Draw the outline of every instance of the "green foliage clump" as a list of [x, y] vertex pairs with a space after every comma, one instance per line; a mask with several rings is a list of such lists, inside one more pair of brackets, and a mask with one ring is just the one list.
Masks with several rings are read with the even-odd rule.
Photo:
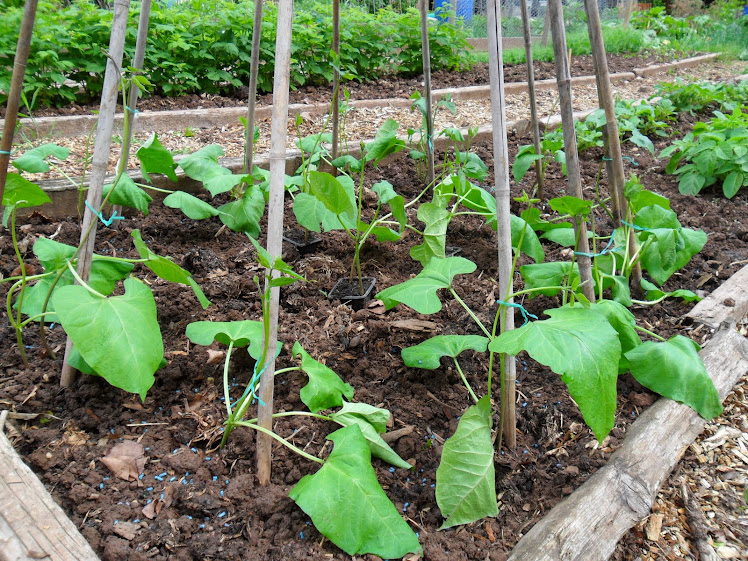
[[[190, 94], [229, 94], [248, 82], [253, 22], [253, 2], [221, 0], [208, 6], [198, 0], [167, 6], [153, 4], [143, 74], [153, 86], [152, 93], [171, 96]], [[39, 6], [24, 89], [32, 104], [60, 105], [96, 100], [102, 90], [112, 13], [87, 2], [77, 1], [65, 7], [43, 0]], [[399, 73], [414, 74], [422, 71], [419, 14], [414, 8], [401, 13], [388, 8], [373, 14], [354, 6], [345, 6], [341, 11], [341, 52], [339, 64], [344, 77], [361, 81], [374, 79], [382, 74]], [[331, 8], [329, 4], [315, 2], [306, 4], [294, 15], [291, 72], [291, 88], [309, 84], [325, 84], [331, 80], [333, 69]], [[432, 69], [461, 68], [469, 66], [468, 45], [462, 27], [435, 23], [430, 28]], [[10, 8], [0, 23], [0, 103], [8, 90], [22, 12], [20, 8]], [[271, 92], [274, 67], [277, 6], [268, 2], [264, 8], [258, 88], [260, 92]], [[128, 65], [134, 51], [139, 10], [137, 4], [129, 15], [124, 65]]]

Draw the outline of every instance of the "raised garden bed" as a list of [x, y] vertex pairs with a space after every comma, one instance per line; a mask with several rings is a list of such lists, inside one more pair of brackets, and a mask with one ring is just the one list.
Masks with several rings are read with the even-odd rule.
[[[183, 334], [188, 323], [202, 319], [225, 321], [258, 318], [259, 302], [252, 278], [260, 270], [245, 236], [221, 229], [217, 218], [195, 223], [176, 211], [156, 204], [147, 218], [134, 218], [100, 234], [96, 251], [136, 257], [129, 233], [137, 227], [153, 251], [173, 257], [192, 272], [214, 305], [203, 312], [189, 290], [142, 275], [153, 286], [169, 364], [160, 372], [145, 404], [96, 378], [82, 377], [72, 390], [61, 390], [56, 383], [61, 361], [41, 356], [36, 334], [29, 330], [26, 341], [33, 367], [23, 370], [11, 330], [4, 330], [0, 350], [8, 360], [1, 373], [0, 400], [8, 408], [41, 416], [10, 421], [10, 437], [93, 547], [105, 559], [289, 559], [349, 558], [321, 537], [287, 495], [289, 489], [314, 467], [280, 448], [275, 450], [273, 480], [267, 489], [255, 485], [253, 433], [238, 428], [223, 451], [214, 449], [225, 410], [219, 399], [221, 366], [205, 348], [191, 345]], [[601, 467], [620, 446], [630, 424], [656, 398], [627, 375], [618, 379], [619, 404], [615, 427], [603, 445], [598, 447], [558, 376], [525, 357], [518, 357], [519, 427], [517, 448], [497, 455], [497, 492], [500, 502], [500, 515], [454, 530], [436, 531], [442, 520], [434, 501], [435, 472], [444, 440], [452, 434], [469, 398], [456, 372], [445, 364], [434, 372], [404, 367], [398, 352], [436, 333], [471, 333], [474, 327], [459, 307], [448, 303], [438, 315], [427, 318], [401, 307], [386, 313], [377, 306], [357, 310], [319, 298], [349, 269], [350, 246], [341, 233], [325, 233], [319, 252], [302, 256], [289, 249], [285, 258], [312, 282], [283, 288], [280, 339], [297, 341], [356, 388], [358, 400], [386, 407], [393, 413], [391, 447], [415, 467], [409, 472], [375, 461], [377, 476], [395, 505], [417, 531], [427, 559], [504, 559], [517, 541], [549, 509]], [[663, 165], [643, 152], [633, 152], [643, 184], [668, 197], [683, 226], [705, 229], [710, 239], [703, 251], [667, 283], [667, 289], [714, 290], [748, 259], [747, 194], [743, 190], [730, 201], [708, 193], [699, 198], [678, 195], [675, 178], [664, 174]], [[488, 318], [494, 311], [495, 246], [492, 231], [474, 216], [453, 221], [447, 238], [484, 273], [459, 276], [455, 288], [474, 310]], [[374, 275], [382, 288], [404, 281], [421, 269], [407, 254], [418, 238], [409, 235], [396, 244], [366, 243], [361, 257], [364, 270]], [[710, 334], [685, 316], [693, 305], [671, 300], [635, 311], [638, 318], [664, 336], [684, 333], [704, 343]], [[100, 461], [117, 442], [134, 441], [142, 446], [147, 461], [134, 481], [119, 480]], [[20, 230], [27, 253], [41, 234], [72, 245], [78, 240], [77, 222], [48, 220], [41, 209]], [[316, 456], [330, 451], [321, 420], [283, 420], [274, 428]], [[405, 197], [414, 197], [422, 187], [412, 162], [400, 154], [366, 178], [369, 184], [386, 178]], [[304, 377], [297, 373], [277, 381], [276, 396], [278, 409], [298, 409]], [[484, 392], [485, 356], [476, 354], [462, 362], [472, 386]], [[603, 154], [597, 148], [582, 154], [585, 185], [593, 185]], [[232, 372], [237, 384], [245, 383], [252, 369], [244, 351], [238, 350]], [[16, 266], [7, 235], [0, 243], [0, 269], [7, 277]], [[555, 304], [555, 298], [540, 297], [523, 303], [529, 312], [538, 314]], [[564, 195], [564, 178], [557, 169], [549, 175], [548, 196]], [[48, 334], [52, 346], [65, 343], [59, 326]], [[489, 163], [489, 145], [477, 144], [476, 151]], [[513, 186], [515, 197], [527, 185]], [[285, 365], [289, 348], [277, 360]], [[294, 223], [289, 208], [285, 223]]]

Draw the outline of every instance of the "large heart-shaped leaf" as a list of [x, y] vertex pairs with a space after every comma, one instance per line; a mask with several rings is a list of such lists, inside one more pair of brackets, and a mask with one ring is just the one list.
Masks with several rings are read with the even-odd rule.
[[170, 282], [185, 284], [192, 288], [202, 307], [206, 309], [211, 303], [204, 294], [202, 290], [190, 273], [169, 259], [158, 255], [152, 252], [143, 241], [138, 229], [131, 231], [135, 246], [142, 259], [148, 259], [143, 264], [159, 277]]
[[[112, 205], [119, 205], [139, 210], [146, 216], [148, 215], [149, 207], [152, 197], [136, 184], [128, 174], [122, 174], [116, 184], [108, 184], [103, 187], [102, 196]], [[111, 195], [108, 194], [114, 189]]]
[[160, 329], [157, 321], [155, 301], [150, 289], [139, 280], [131, 277], [125, 280], [125, 294], [108, 298], [93, 295], [82, 286], [67, 286], [56, 290], [53, 297], [55, 309], [64, 329], [78, 349], [84, 361], [112, 385], [129, 392], [138, 393], [143, 400], [154, 381], [154, 373], [159, 367], [164, 351]]
[[568, 262], [552, 262], [531, 264], [520, 267], [520, 272], [525, 282], [525, 290], [534, 290], [530, 294], [530, 298], [540, 295], [551, 296], [558, 294], [561, 290], [559, 287], [572, 285], [575, 280], [579, 278], [579, 271], [577, 263], [572, 264]]
[[[128, 276], [133, 267], [131, 263], [109, 260], [94, 254], [88, 284], [97, 292], [106, 296], [112, 293], [117, 282]], [[53, 272], [65, 267], [67, 262], [74, 254], [76, 248], [45, 238], [40, 238], [35, 242], [33, 250], [46, 272]], [[53, 277], [44, 277], [32, 286], [25, 289], [23, 301], [22, 313], [30, 317], [41, 314], [44, 303], [52, 287]], [[55, 286], [55, 290], [64, 286], [74, 285], [74, 279], [70, 271], [65, 271]], [[51, 313], [55, 310], [51, 298], [46, 307], [45, 322], [54, 322], [59, 321], [56, 315]]]
[[341, 410], [330, 415], [334, 421], [344, 426], [358, 425], [369, 446], [372, 455], [397, 467], [409, 470], [412, 466], [403, 460], [383, 439], [380, 434], [386, 431], [386, 423], [389, 418], [389, 411], [366, 404], [360, 403], [345, 403]]
[[484, 353], [488, 344], [488, 337], [473, 335], [437, 335], [415, 346], [403, 349], [401, 355], [406, 366], [433, 370], [440, 366], [440, 358], [444, 356], [455, 358], [465, 350], [473, 350]]
[[351, 385], [344, 383], [336, 373], [310, 356], [297, 341], [292, 348], [293, 357], [301, 359], [300, 369], [307, 374], [309, 381], [300, 391], [300, 396], [303, 403], [313, 412], [343, 405], [343, 397], [349, 400], [353, 398], [354, 389]]
[[179, 161], [179, 165], [184, 171], [187, 176], [204, 184], [213, 178], [219, 176], [232, 174], [230, 170], [218, 164], [218, 157], [224, 155], [223, 148], [215, 143], [204, 147], [197, 151], [191, 154], [186, 156]]
[[194, 220], [199, 220], [220, 214], [218, 210], [209, 204], [190, 194], [183, 191], [177, 191], [165, 197], [163, 201], [164, 205], [170, 208], [175, 208], [179, 209], [188, 217]]
[[199, 321], [188, 324], [185, 333], [192, 342], [199, 345], [208, 346], [216, 341], [226, 345], [233, 341], [235, 347], [243, 347], [250, 345], [248, 352], [256, 361], [261, 358], [263, 346], [264, 330], [262, 322], [251, 320], [224, 322]]
[[491, 351], [515, 355], [524, 350], [535, 360], [547, 366], [560, 375], [580, 409], [586, 422], [601, 442], [613, 427], [616, 402], [616, 383], [621, 352], [621, 345], [618, 334], [605, 317], [594, 309], [577, 306], [552, 309], [545, 312], [551, 317], [547, 320], [531, 322], [520, 328], [503, 333], [488, 345]]
[[452, 217], [451, 213], [445, 209], [434, 203], [424, 203], [419, 206], [417, 213], [417, 219], [424, 223], [425, 227], [423, 233], [423, 243], [412, 247], [410, 251], [410, 256], [415, 260], [419, 261], [424, 268], [430, 262], [432, 258], [446, 258], [445, 251], [447, 229]]
[[625, 354], [630, 363], [631, 372], [638, 382], [663, 396], [685, 404], [697, 411], [702, 417], [709, 420], [721, 414], [723, 409], [719, 395], [698, 354], [700, 347], [697, 343], [679, 334], [664, 342], [645, 342]]
[[45, 144], [27, 151], [21, 156], [15, 159], [12, 163], [18, 170], [30, 173], [47, 173], [50, 169], [50, 165], [45, 161], [50, 155], [59, 160], [65, 160], [69, 155], [70, 149], [52, 143], [50, 144]]
[[486, 395], [475, 405], [468, 408], [461, 418], [454, 434], [444, 444], [441, 461], [436, 474], [436, 501], [445, 519], [440, 529], [472, 522], [488, 516], [498, 515], [498, 507], [496, 498], [493, 447], [491, 436], [491, 409], [490, 396]]
[[5, 208], [3, 213], [2, 222], [3, 226], [7, 227], [12, 209], [17, 208], [28, 208], [52, 202], [48, 195], [37, 185], [27, 180], [16, 173], [8, 173], [6, 179], [6, 184], [2, 199], [2, 204]]
[[259, 222], [265, 210], [265, 199], [260, 189], [255, 187], [250, 187], [245, 192], [241, 199], [224, 204], [218, 208], [220, 218], [223, 224], [232, 230], [238, 232], [244, 232], [255, 238], [259, 237], [260, 229]]
[[441, 310], [442, 305], [437, 294], [438, 290], [450, 287], [453, 279], [457, 274], [466, 274], [474, 272], [477, 266], [467, 259], [459, 257], [450, 257], [442, 259], [432, 259], [417, 276], [402, 283], [388, 288], [378, 293], [375, 297], [382, 300], [388, 310], [395, 307], [398, 303], [402, 303], [423, 314], [432, 314]]
[[311, 171], [309, 174], [309, 182], [311, 194], [315, 196], [328, 210], [337, 216], [344, 215], [353, 216], [356, 210], [354, 197], [352, 197], [353, 193], [346, 189], [342, 183], [336, 178], [330, 174], [325, 172]]
[[299, 507], [311, 517], [316, 528], [336, 545], [350, 555], [361, 555], [369, 553], [390, 559], [403, 557], [406, 553], [416, 553], [421, 551], [418, 539], [378, 484], [375, 473], [370, 464], [371, 456], [366, 441], [357, 424], [337, 430], [327, 437], [335, 443], [333, 451], [323, 466], [316, 474], [304, 476], [289, 494]]
[[162, 145], [155, 132], [137, 151], [136, 155], [140, 162], [142, 171], [151, 183], [150, 173], [154, 173], [166, 175], [172, 182], [177, 182], [177, 177], [174, 171], [176, 167], [171, 152]]

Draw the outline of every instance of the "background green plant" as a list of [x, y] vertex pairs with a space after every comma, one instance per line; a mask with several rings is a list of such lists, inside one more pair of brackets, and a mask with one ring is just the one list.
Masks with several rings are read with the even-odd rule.
[[[168, 6], [153, 4], [143, 75], [153, 84], [152, 93], [172, 96], [188, 94], [229, 94], [248, 82], [253, 21], [253, 2], [222, 0], [209, 4], [196, 0]], [[88, 2], [77, 1], [65, 6], [46, 0], [39, 7], [24, 88], [30, 99], [35, 92], [37, 103], [58, 105], [96, 100], [101, 92], [106, 61], [105, 48], [109, 41], [112, 13]], [[355, 6], [342, 6], [340, 70], [350, 79], [371, 80], [383, 74], [422, 72], [418, 10], [410, 9], [400, 13], [387, 7], [374, 14]], [[332, 77], [332, 57], [330, 51], [332, 40], [331, 5], [321, 2], [310, 2], [297, 9], [294, 18], [291, 75], [291, 87], [329, 82]], [[463, 68], [471, 62], [465, 31], [459, 26], [433, 24], [430, 29], [432, 69]], [[22, 13], [20, 8], [8, 8], [0, 22], [0, 91], [7, 93]], [[272, 87], [277, 9], [274, 3], [265, 3], [257, 90], [268, 93]], [[132, 59], [140, 8], [134, 3], [129, 16], [125, 61]], [[4, 102], [5, 94], [0, 92], [0, 102]]]

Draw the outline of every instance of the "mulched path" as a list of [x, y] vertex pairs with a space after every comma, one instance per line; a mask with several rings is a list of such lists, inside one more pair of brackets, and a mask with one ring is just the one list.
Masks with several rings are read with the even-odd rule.
[[[399, 76], [384, 76], [373, 82], [347, 82], [342, 85], [350, 94], [350, 99], [376, 99], [408, 97], [415, 91], [423, 89], [423, 75], [407, 77]], [[171, 110], [241, 106], [246, 104], [248, 89], [244, 87], [238, 89], [233, 96], [189, 95], [176, 98], [157, 96], [147, 97], [138, 101], [138, 109], [143, 110]], [[489, 83], [488, 63], [478, 63], [471, 69], [458, 72], [447, 70], [432, 73], [432, 89], [480, 85]], [[672, 54], [666, 60], [662, 54], [644, 54], [636, 56], [618, 55], [608, 55], [610, 72], [624, 72], [654, 64], [688, 57], [685, 53]], [[332, 88], [309, 86], [290, 92], [290, 103], [307, 103], [330, 102]], [[33, 111], [35, 117], [66, 115], [91, 114], [99, 109], [99, 105], [72, 104], [61, 108], [40, 108]], [[591, 55], [572, 56], [570, 67], [573, 76], [586, 76], [595, 74]], [[526, 64], [505, 65], [505, 82], [521, 82], [527, 80]], [[534, 71], [536, 80], [555, 78], [555, 63], [534, 61]], [[259, 104], [268, 105], [272, 103], [272, 94], [259, 95]], [[0, 108], [0, 117], [4, 117], [5, 106]]]
[[[56, 360], [43, 356], [34, 330], [25, 332], [31, 368], [23, 369], [11, 328], [0, 329], [0, 406], [12, 411], [41, 414], [37, 420], [9, 422], [14, 444], [104, 560], [179, 560], [198, 559], [287, 560], [349, 559], [311, 526], [308, 518], [287, 496], [292, 485], [318, 467], [276, 446], [271, 486], [261, 489], [255, 479], [254, 434], [236, 429], [225, 449], [215, 450], [215, 437], [225, 416], [221, 396], [221, 365], [212, 363], [205, 347], [190, 345], [183, 332], [190, 321], [259, 319], [259, 303], [253, 279], [259, 268], [245, 236], [221, 229], [217, 218], [197, 222], [155, 202], [149, 216], [128, 219], [117, 228], [100, 231], [96, 250], [136, 258], [129, 232], [137, 227], [151, 248], [190, 269], [214, 305], [203, 311], [188, 288], [160, 281], [141, 269], [136, 274], [152, 285], [169, 363], [159, 374], [144, 403], [94, 377], [81, 376], [72, 389], [60, 389], [58, 380], [64, 336], [58, 325], [48, 335], [59, 354]], [[523, 356], [518, 357], [518, 446], [496, 455], [500, 516], [447, 531], [436, 531], [442, 521], [434, 496], [435, 474], [444, 440], [451, 435], [469, 399], [456, 371], [445, 361], [436, 372], [405, 368], [399, 352], [435, 333], [474, 333], [477, 329], [459, 305], [447, 299], [441, 313], [425, 317], [401, 306], [383, 315], [366, 309], [358, 311], [324, 298], [337, 279], [348, 274], [352, 249], [344, 233], [330, 232], [315, 252], [303, 256], [289, 246], [284, 257], [310, 281], [283, 288], [279, 336], [285, 345], [277, 366], [291, 366], [290, 347], [296, 340], [356, 388], [356, 400], [390, 409], [394, 428], [413, 427], [391, 445], [414, 469], [392, 471], [378, 459], [373, 464], [387, 494], [418, 533], [427, 560], [503, 560], [516, 542], [541, 516], [603, 465], [619, 445], [629, 425], [656, 398], [627, 375], [620, 378], [616, 426], [603, 446], [597, 446], [559, 377]], [[640, 173], [644, 185], [668, 197], [683, 226], [705, 229], [710, 239], [702, 252], [667, 282], [665, 288], [712, 291], [748, 258], [748, 193], [744, 190], [729, 202], [711, 189], [697, 197], [679, 195], [675, 178], [664, 173], [664, 163], [626, 143], [624, 152], [640, 165], [626, 161], [627, 172]], [[484, 321], [494, 316], [496, 265], [495, 234], [475, 217], [458, 217], [450, 226], [448, 240], [483, 273], [458, 277], [455, 288]], [[396, 244], [367, 243], [362, 254], [363, 272], [376, 277], [379, 289], [401, 282], [421, 270], [408, 251], [419, 239], [409, 234]], [[704, 341], [708, 335], [681, 319], [692, 305], [673, 300], [634, 310], [639, 320], [666, 337], [679, 333]], [[37, 265], [30, 250], [39, 235], [76, 245], [79, 235], [78, 221], [52, 222], [41, 211], [21, 222], [19, 235], [29, 263]], [[141, 480], [130, 482], [117, 479], [99, 460], [123, 439], [140, 442], [148, 459]], [[331, 450], [324, 437], [332, 428], [309, 418], [283, 418], [274, 429], [311, 453], [325, 455]], [[411, 160], [400, 154], [367, 175], [366, 186], [386, 178], [408, 200], [423, 189]], [[275, 407], [288, 411], [303, 408], [298, 394], [306, 379], [297, 372], [278, 379]], [[477, 393], [485, 392], [486, 355], [465, 353], [460, 362]], [[592, 149], [581, 156], [585, 188], [592, 194], [603, 154]], [[244, 350], [235, 351], [230, 377], [241, 389], [253, 367]], [[17, 266], [8, 235], [0, 239], [0, 273], [8, 277]], [[548, 196], [564, 195], [565, 180], [555, 164], [549, 167]], [[395, 320], [429, 320], [437, 324], [426, 332], [392, 326]], [[523, 303], [534, 314], [559, 304], [555, 298], [538, 297]], [[634, 559], [643, 537], [632, 536], [615, 559]], [[142, 510], [164, 492], [173, 498], [151, 519]], [[531, 171], [522, 183], [511, 188], [513, 197], [531, 187]], [[481, 143], [473, 148], [489, 165], [490, 147]], [[674, 136], [689, 129], [691, 119], [683, 117]], [[560, 250], [547, 245], [547, 260], [558, 259]], [[511, 150], [531, 139], [512, 137]], [[295, 223], [288, 205], [285, 223]], [[605, 228], [606, 218], [598, 216], [597, 228]]]

